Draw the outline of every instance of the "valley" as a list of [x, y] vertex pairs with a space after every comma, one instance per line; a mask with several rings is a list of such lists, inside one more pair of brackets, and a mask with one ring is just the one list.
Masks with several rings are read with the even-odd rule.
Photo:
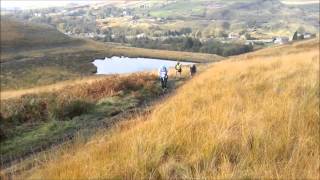
[[[60, 31], [69, 36], [87, 38], [105, 42], [120, 43], [124, 45], [152, 49], [159, 49], [194, 52], [198, 52], [216, 54], [222, 56], [236, 55], [276, 44], [286, 43], [291, 40], [295, 32], [298, 32], [307, 38], [313, 37], [318, 33], [319, 23], [319, 7], [308, 3], [301, 5], [292, 4], [300, 1], [284, 1], [272, 0], [268, 1], [260, 0], [223, 1], [193, 0], [172, 0], [168, 1], [116, 1], [71, 7], [63, 8], [54, 8], [25, 11], [13, 14], [8, 13], [7, 16], [23, 20], [40, 23], [48, 24], [55, 27]], [[284, 41], [275, 41], [276, 38], [286, 39]]]
[[[289, 178], [298, 177], [309, 178], [318, 176], [317, 166], [319, 137], [318, 115], [319, 69], [319, 39], [310, 41], [300, 42], [289, 45], [266, 49], [232, 58], [212, 65], [193, 79], [176, 89], [174, 93], [154, 104], [149, 112], [131, 116], [127, 116], [104, 131], [101, 125], [97, 125], [102, 132], [92, 136], [82, 136], [85, 132], [73, 141], [55, 150], [45, 152], [25, 160], [2, 172], [16, 178], [42, 178], [46, 176], [59, 179], [60, 177], [75, 178], [91, 177], [98, 178], [134, 178], [156, 177], [165, 179], [187, 177], [210, 177], [214, 178], [251, 177], [274, 177]], [[106, 89], [101, 93], [91, 93], [100, 86], [112, 88], [112, 85], [104, 86], [109, 80], [97, 81], [90, 85], [83, 85], [79, 87], [70, 104], [79, 97], [93, 99], [106, 95], [108, 97], [100, 100], [91, 113], [81, 111], [83, 115], [76, 114], [73, 118], [63, 121], [52, 121], [52, 123], [68, 123], [65, 128], [71, 130], [72, 124], [76, 122], [78, 128], [83, 122], [88, 131], [91, 123], [108, 121], [108, 113], [113, 114], [113, 110], [117, 111], [116, 104], [120, 103], [120, 109], [125, 110], [137, 102], [134, 97], [149, 94], [147, 90], [140, 94], [139, 88], [135, 89], [137, 81], [128, 81], [123, 77], [125, 81], [115, 81], [135, 84], [124, 87], [129, 96], [123, 96], [123, 92], [111, 91]], [[143, 87], [152, 90], [152, 75], [148, 81], [144, 80]], [[55, 128], [61, 132], [64, 128], [59, 125], [51, 125], [49, 133], [53, 133]], [[29, 99], [38, 102], [38, 95], [21, 97], [24, 101]], [[103, 113], [104, 120], [98, 121], [94, 119], [100, 117], [98, 112]], [[128, 78], [145, 77], [142, 73], [141, 75], [128, 76]], [[309, 141], [295, 141], [296, 138], [307, 139]], [[104, 92], [116, 92], [109, 97]], [[83, 88], [91, 89], [87, 95]], [[43, 131], [50, 127], [41, 127], [39, 131]], [[70, 92], [70, 88], [64, 88], [66, 93]], [[205, 163], [200, 169], [198, 163]], [[66, 107], [62, 111], [72, 110]], [[47, 93], [44, 100], [49, 98]], [[277, 166], [280, 162], [284, 166]], [[271, 167], [275, 170], [267, 171]], [[151, 84], [147, 83], [151, 79]]]
[[23, 5], [7, 0], [1, 2], [0, 105], [0, 179], [297, 179], [319, 179], [320, 158], [319, 67], [320, 60], [319, 51], [319, 2], [311, 0], [148, 0], [126, 1], [36, 1], [23, 1]]

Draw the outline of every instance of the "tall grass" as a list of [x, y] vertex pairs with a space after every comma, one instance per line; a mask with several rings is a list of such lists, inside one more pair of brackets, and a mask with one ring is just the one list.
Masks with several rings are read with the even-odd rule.
[[121, 94], [134, 93], [137, 98], [142, 98], [142, 94], [138, 91], [144, 90], [150, 93], [150, 95], [156, 95], [159, 89], [155, 88], [156, 76], [149, 74], [134, 74], [130, 76], [120, 76], [116, 75], [98, 79], [96, 81], [88, 83], [81, 83], [77, 85], [65, 85], [62, 89], [50, 92], [51, 91], [35, 94], [28, 94], [12, 99], [2, 100], [1, 103], [0, 114], [1, 112], [0, 131], [1, 137], [5, 138], [6, 131], [18, 125], [28, 123], [38, 123], [43, 121], [58, 120], [63, 120], [84, 114], [89, 112], [92, 108], [100, 99]]
[[85, 130], [88, 137], [94, 133], [94, 129], [104, 125], [112, 123], [111, 117], [128, 110], [132, 108], [138, 108], [142, 103], [147, 102], [157, 97], [160, 92], [158, 85], [156, 76], [150, 73], [143, 73], [127, 76], [121, 76], [115, 75], [92, 79], [88, 83], [84, 82], [73, 85], [59, 84], [64, 86], [58, 90], [42, 89], [49, 90], [41, 93], [33, 94], [27, 94], [11, 99], [1, 100], [0, 117], [0, 163], [5, 166], [14, 161], [29, 155], [35, 152], [41, 151], [53, 145], [59, 144], [67, 139], [74, 138], [78, 131]]
[[[45, 111], [55, 111], [49, 108], [57, 108], [65, 110], [69, 108], [74, 108], [68, 106], [80, 107], [79, 101], [84, 101], [88, 103], [95, 102], [100, 99], [104, 97], [112, 96], [116, 95], [125, 91], [130, 92], [138, 91], [144, 89], [152, 90], [153, 87], [156, 80], [157, 79], [155, 75], [147, 74], [134, 74], [131, 76], [120, 76], [116, 75], [103, 78], [99, 79], [97, 78], [94, 82], [86, 83], [81, 83], [77, 85], [65, 85], [59, 90], [51, 92], [46, 92], [35, 94], [27, 94], [20, 97], [14, 99], [10, 99], [1, 101], [1, 113], [4, 118], [8, 118], [17, 119], [20, 121], [27, 121], [32, 118], [37, 119], [41, 119], [41, 113], [46, 114], [49, 112], [42, 112]], [[157, 89], [153, 89], [154, 93], [156, 93]], [[89, 104], [84, 103], [85, 106]], [[54, 86], [49, 86], [52, 88]], [[15, 116], [20, 116], [16, 118]], [[82, 109], [86, 109], [85, 107]]]
[[[278, 178], [289, 179], [302, 178], [319, 179], [319, 147], [320, 143], [319, 130], [319, 43], [314, 46], [289, 46], [285, 49], [270, 49], [268, 54], [259, 56], [260, 51], [251, 55], [259, 57], [247, 59], [240, 57], [216, 64], [211, 68], [180, 88], [178, 93], [166, 101], [159, 104], [151, 114], [135, 119], [134, 123], [124, 123], [115, 128], [111, 134], [94, 138], [90, 143], [76, 149], [74, 153], [68, 153], [58, 158], [50, 160], [47, 164], [33, 172], [30, 178], [74, 179], [91, 178], [142, 179], [205, 178]], [[273, 53], [281, 54], [273, 57]]]

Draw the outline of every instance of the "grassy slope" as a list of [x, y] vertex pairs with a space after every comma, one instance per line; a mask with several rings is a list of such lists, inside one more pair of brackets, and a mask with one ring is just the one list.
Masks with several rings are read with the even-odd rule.
[[80, 146], [66, 154], [47, 163], [44, 167], [33, 172], [32, 178], [47, 177], [59, 179], [64, 178], [134, 178], [201, 178], [205, 177], [224, 178], [255, 178], [259, 177], [288, 178], [319, 178], [319, 108], [319, 45], [318, 40], [308, 42], [268, 49], [251, 54], [232, 58], [231, 60], [215, 64], [213, 67], [180, 88], [178, 93], [168, 100], [158, 105], [150, 115], [142, 116], [132, 123], [122, 124], [111, 133], [94, 139], [84, 147]]
[[1, 17], [1, 47], [2, 52], [10, 51], [25, 50], [36, 49], [40, 49], [59, 46], [68, 45], [76, 43], [76, 40], [72, 39], [53, 28], [45, 25], [34, 24], [28, 23], [24, 23], [16, 20], [5, 18], [7, 17]]
[[[60, 145], [66, 143], [66, 140], [72, 139], [76, 136], [80, 135], [87, 138], [91, 136], [98, 130], [111, 126], [116, 122], [141, 113], [149, 109], [145, 106], [158, 98], [161, 92], [157, 76], [155, 72], [153, 73], [146, 73], [117, 76], [95, 76], [72, 81], [62, 82], [52, 85], [17, 91], [12, 91], [2, 94], [0, 113], [0, 147], [0, 164], [4, 163], [6, 167], [11, 166], [5, 170], [6, 174], [12, 171], [18, 171], [22, 168], [28, 167], [35, 162], [26, 160], [17, 163], [16, 160], [28, 158], [35, 155], [31, 152], [42, 152], [48, 149], [53, 145]], [[183, 73], [182, 78], [173, 78], [175, 73], [172, 68], [169, 73], [170, 78], [168, 83], [171, 91], [189, 79], [187, 67], [183, 67]], [[65, 117], [67, 113], [63, 113], [58, 116], [54, 115], [61, 110], [67, 112], [79, 113], [75, 116], [69, 117]], [[88, 111], [84, 111], [79, 105], [84, 104]], [[202, 71], [207, 66], [199, 66], [197, 70]], [[14, 169], [10, 164], [15, 164]], [[71, 110], [75, 108], [79, 110]]]
[[[108, 123], [113, 116], [137, 107], [144, 101], [157, 96], [159, 89], [156, 76], [151, 74], [136, 74], [129, 76], [106, 76], [98, 78], [93, 78], [86, 81], [79, 81], [71, 86], [68, 84], [60, 84], [56, 86], [50, 86], [58, 89], [54, 90], [47, 88], [38, 91], [28, 92], [22, 97], [16, 97], [12, 99], [1, 101], [1, 113], [0, 127], [2, 138], [0, 143], [1, 163], [6, 162], [10, 162], [10, 159], [17, 159], [31, 153], [29, 151], [39, 151], [39, 148], [45, 148], [51, 144], [59, 144], [63, 138], [74, 136], [77, 131], [83, 129], [89, 132], [93, 129]], [[83, 105], [85, 109], [81, 108]]]

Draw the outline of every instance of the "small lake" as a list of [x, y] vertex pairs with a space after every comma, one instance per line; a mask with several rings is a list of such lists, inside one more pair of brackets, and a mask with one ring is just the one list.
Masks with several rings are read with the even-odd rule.
[[[102, 59], [96, 59], [93, 63], [97, 68], [97, 74], [117, 74], [130, 73], [146, 71], [151, 71], [159, 69], [162, 65], [166, 66], [168, 68], [173, 67], [176, 65], [177, 61], [165, 60], [161, 59], [141, 58], [136, 58], [120, 57], [114, 56], [114, 57]], [[181, 62], [182, 65], [191, 65], [196, 63], [188, 62]]]

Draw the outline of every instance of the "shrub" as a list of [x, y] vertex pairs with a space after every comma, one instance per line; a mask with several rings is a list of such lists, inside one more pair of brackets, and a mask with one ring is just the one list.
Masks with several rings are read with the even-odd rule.
[[[64, 120], [68, 118], [72, 118], [88, 112], [92, 109], [95, 103], [98, 100], [102, 98], [115, 95], [120, 92], [136, 92], [144, 89], [149, 90], [154, 88], [155, 90], [149, 93], [155, 93], [157, 88], [152, 87], [156, 79], [156, 75], [144, 74], [135, 74], [128, 76], [117, 76], [119, 75], [110, 76], [106, 78], [89, 84], [85, 83], [80, 85], [68, 86], [61, 90], [55, 92], [29, 95], [26, 95], [20, 98], [7, 100], [1, 102], [1, 111], [3, 118], [7, 120], [8, 123], [14, 123], [19, 124], [27, 122], [35, 122], [44, 121], [53, 118], [59, 120]], [[142, 94], [137, 93], [137, 97]]]
[[79, 100], [75, 100], [67, 102], [61, 103], [63, 104], [58, 104], [56, 103], [57, 106], [54, 107], [51, 112], [51, 116], [56, 119], [61, 120], [72, 119], [72, 118], [89, 112], [93, 109], [94, 105], [93, 103], [88, 102], [84, 100], [81, 100], [77, 99]]
[[48, 113], [47, 104], [46, 100], [38, 96], [34, 95], [28, 95], [24, 96], [19, 99], [2, 104], [3, 109], [2, 110], [4, 113], [4, 118], [8, 119], [9, 121], [21, 123], [29, 122], [42, 121], [46, 120], [48, 117]]
[[5, 139], [6, 137], [4, 130], [4, 117], [3, 119], [1, 112], [0, 115], [0, 139], [1, 141]]

